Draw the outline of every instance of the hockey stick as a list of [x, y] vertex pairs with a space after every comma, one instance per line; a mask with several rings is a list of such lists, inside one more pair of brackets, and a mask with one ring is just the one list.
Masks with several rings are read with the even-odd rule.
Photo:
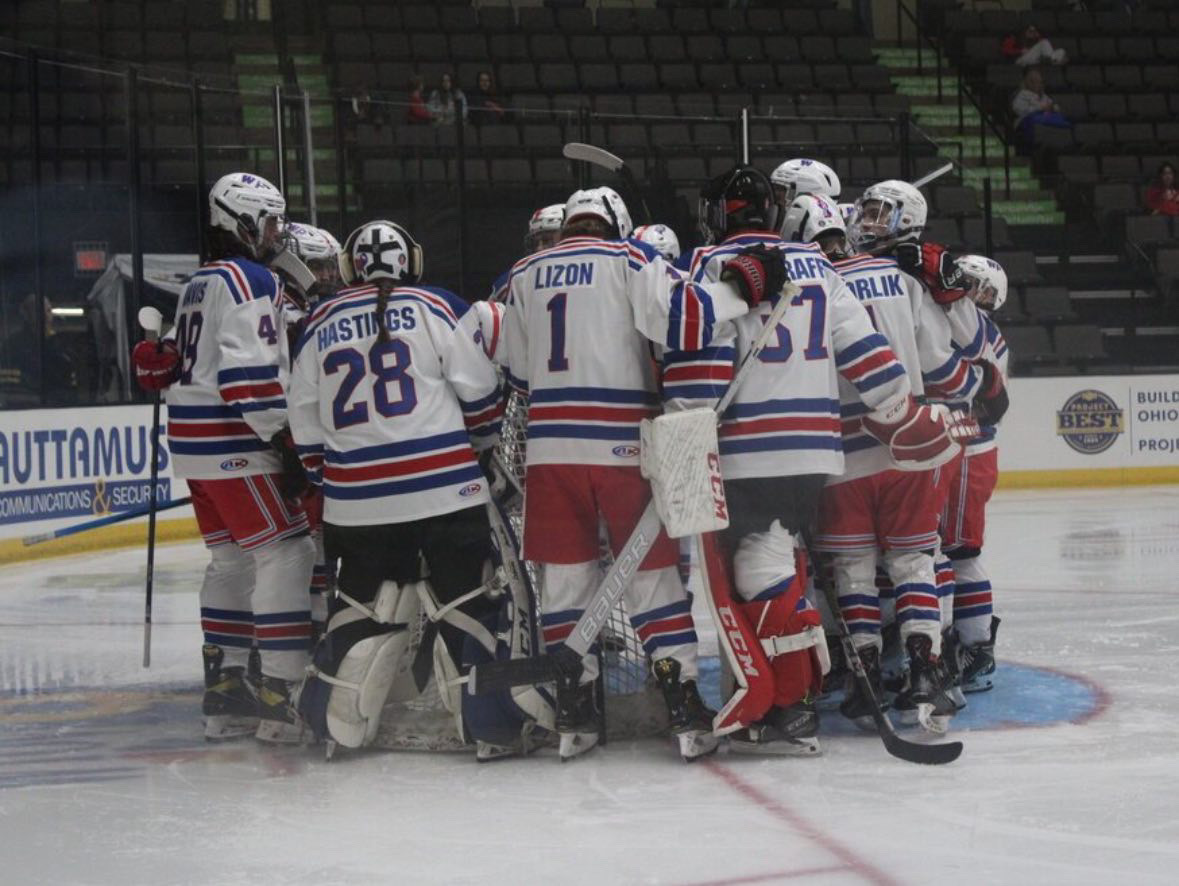
[[920, 188], [930, 183], [953, 170], [953, 162], [947, 162], [946, 164], [930, 172], [911, 183], [913, 187]]
[[[148, 515], [151, 510], [150, 506], [108, 515], [103, 517], [44, 533], [26, 536], [22, 540], [23, 545], [30, 546], [88, 531], [105, 526], [110, 525]], [[184, 497], [155, 507], [157, 513], [186, 505], [191, 502], [191, 497]]]
[[888, 752], [899, 759], [918, 764], [936, 765], [950, 763], [957, 759], [963, 751], [963, 745], [959, 740], [938, 744], [925, 744], [908, 741], [897, 734], [890, 720], [880, 707], [877, 697], [852, 639], [851, 633], [843, 616], [835, 589], [830, 585], [818, 559], [810, 528], [801, 532], [814, 569], [815, 583], [827, 600], [829, 608], [838, 626], [844, 654], [859, 690], [869, 701], [877, 730]]
[[[580, 660], [590, 649], [660, 532], [662, 525], [653, 499], [648, 501], [646, 508], [568, 637], [556, 651], [541, 656], [480, 664], [471, 670], [468, 684], [472, 693], [477, 695], [521, 685], [548, 682], [555, 679], [558, 673], [580, 668]], [[731, 383], [713, 408], [719, 421], [781, 320], [788, 304], [801, 290], [788, 280], [780, 292], [777, 303], [766, 319], [762, 329], [743, 358]]]
[[[148, 542], [145, 590], [143, 667], [150, 668], [150, 660], [155, 544], [156, 531], [158, 464], [161, 395], [158, 390], [154, 395], [152, 416], [150, 482], [148, 519]], [[157, 309], [145, 306], [139, 310], [138, 319], [148, 341], [156, 342], [157, 351], [161, 350], [160, 337], [163, 316]]]
[[633, 172], [620, 157], [602, 148], [588, 144], [570, 141], [563, 146], [562, 153], [567, 159], [576, 160], [596, 165], [618, 174], [637, 199], [642, 210], [644, 223], [650, 223], [652, 219], [649, 208]]

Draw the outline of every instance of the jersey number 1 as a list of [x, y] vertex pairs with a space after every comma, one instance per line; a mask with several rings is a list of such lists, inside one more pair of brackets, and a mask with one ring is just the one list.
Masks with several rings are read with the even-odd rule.
[[546, 309], [550, 314], [551, 347], [548, 362], [548, 371], [553, 372], [567, 371], [569, 367], [568, 360], [565, 353], [566, 341], [566, 323], [567, 293], [563, 292], [555, 295], [547, 302]]

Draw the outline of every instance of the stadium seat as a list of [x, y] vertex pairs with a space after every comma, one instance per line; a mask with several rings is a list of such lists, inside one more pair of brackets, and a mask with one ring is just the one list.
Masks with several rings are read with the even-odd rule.
[[1032, 286], [1024, 289], [1024, 308], [1027, 314], [1032, 320], [1042, 323], [1055, 323], [1073, 321], [1077, 316], [1071, 302], [1068, 290], [1064, 287], [1056, 286], [1039, 287]]

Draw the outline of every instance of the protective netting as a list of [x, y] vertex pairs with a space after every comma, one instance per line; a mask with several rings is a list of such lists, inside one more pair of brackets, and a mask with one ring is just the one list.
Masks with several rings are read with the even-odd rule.
[[[605, 700], [605, 716], [608, 739], [623, 739], [654, 735], [665, 729], [667, 722], [666, 708], [651, 675], [647, 657], [626, 613], [623, 602], [611, 614], [601, 636], [602, 682]], [[424, 691], [414, 698], [389, 702], [385, 708], [376, 744], [381, 747], [434, 750], [459, 750], [467, 747], [457, 738], [454, 718], [445, 707], [432, 676]], [[498, 459], [522, 487], [524, 482], [527, 427], [527, 400], [513, 392], [507, 402], [501, 435], [496, 451]], [[402, 659], [397, 686], [408, 682], [410, 669], [419, 649], [426, 619], [424, 612], [419, 617], [409, 652]], [[522, 508], [518, 504], [508, 510], [508, 518], [517, 537], [522, 538]], [[540, 589], [538, 565], [527, 561], [525, 567], [534, 588]], [[609, 564], [609, 554], [603, 553], [603, 575]]]

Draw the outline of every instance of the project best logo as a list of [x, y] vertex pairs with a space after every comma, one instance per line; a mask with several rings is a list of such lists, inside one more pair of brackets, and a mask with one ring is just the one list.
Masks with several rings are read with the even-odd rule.
[[1081, 391], [1071, 396], [1056, 414], [1056, 432], [1071, 449], [1084, 454], [1098, 454], [1110, 448], [1125, 428], [1125, 414], [1112, 398], [1100, 391], [1091, 389]]

